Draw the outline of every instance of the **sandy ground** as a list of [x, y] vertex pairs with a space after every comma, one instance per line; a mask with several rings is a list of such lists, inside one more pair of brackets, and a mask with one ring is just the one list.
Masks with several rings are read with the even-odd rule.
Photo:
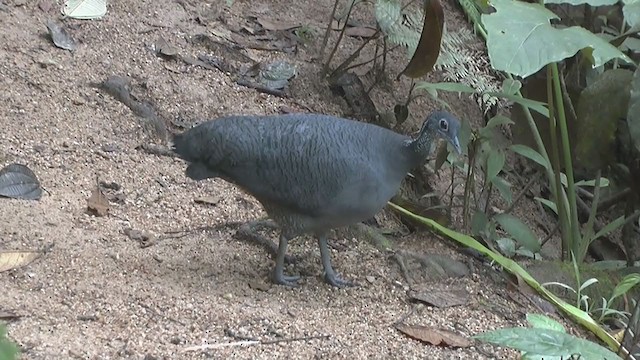
[[[220, 21], [203, 25], [192, 9], [207, 8], [207, 3], [197, 3], [192, 7], [173, 1], [111, 1], [106, 18], [100, 21], [67, 20], [65, 24], [79, 45], [74, 53], [54, 47], [46, 34], [45, 19], [58, 17], [58, 5], [14, 0], [0, 12], [0, 83], [4, 91], [0, 92], [0, 166], [19, 161], [34, 170], [46, 191], [40, 202], [0, 199], [0, 250], [29, 250], [52, 246], [50, 251], [28, 266], [0, 274], [0, 310], [14, 311], [20, 318], [8, 324], [9, 336], [22, 347], [23, 359], [55, 359], [326, 358], [365, 358], [486, 359], [514, 357], [514, 353], [478, 343], [468, 348], [436, 347], [408, 338], [392, 325], [414, 309], [405, 323], [440, 327], [468, 337], [486, 330], [522, 324], [527, 309], [509, 299], [505, 285], [487, 266], [459, 254], [445, 241], [425, 232], [398, 239], [398, 247], [417, 252], [449, 255], [471, 265], [470, 276], [446, 279], [422, 276], [424, 289], [463, 289], [471, 296], [467, 305], [443, 309], [411, 304], [398, 265], [367, 242], [352, 239], [336, 239], [346, 247], [333, 253], [334, 266], [346, 278], [359, 282], [361, 287], [337, 290], [322, 282], [317, 244], [310, 239], [293, 242], [289, 251], [304, 258], [287, 271], [304, 275], [302, 285], [294, 289], [270, 285], [267, 278], [274, 263], [262, 248], [234, 237], [234, 227], [202, 230], [198, 228], [251, 219], [264, 215], [257, 201], [221, 180], [194, 182], [184, 177], [184, 162], [152, 155], [134, 149], [140, 144], [152, 141], [130, 109], [90, 85], [113, 75], [128, 75], [144, 86], [160, 113], [169, 118], [201, 119], [239, 113], [277, 113], [283, 107], [344, 115], [344, 101], [330, 93], [318, 78], [319, 64], [305, 48], [294, 54], [249, 50], [245, 52], [257, 60], [288, 59], [299, 67], [299, 75], [292, 84], [293, 99], [282, 99], [236, 85], [227, 74], [159, 58], [149, 48], [161, 35], [183, 54], [195, 56], [204, 51], [186, 41], [186, 37], [226, 25]], [[292, 6], [286, 1], [239, 1], [219, 15], [228, 25], [244, 22], [243, 15], [280, 16], [279, 20], [296, 19], [316, 30], [316, 42], [333, 4], [325, 0]], [[109, 216], [99, 218], [85, 211], [97, 178], [120, 185]], [[306, 340], [185, 352], [189, 346], [231, 342], [249, 339], [266, 341], [298, 338]], [[124, 233], [127, 228], [148, 232], [157, 240], [145, 248]], [[463, 99], [454, 104], [459, 116], [469, 118], [479, 114], [470, 100]], [[380, 109], [394, 105], [394, 98], [380, 89], [372, 94]], [[412, 104], [412, 116], [421, 117], [433, 106], [424, 97]], [[467, 26], [448, 4], [450, 26]], [[195, 198], [213, 195], [220, 200], [216, 205], [196, 204]], [[338, 54], [344, 58], [359, 42], [350, 38]], [[399, 82], [406, 90], [407, 80]]]

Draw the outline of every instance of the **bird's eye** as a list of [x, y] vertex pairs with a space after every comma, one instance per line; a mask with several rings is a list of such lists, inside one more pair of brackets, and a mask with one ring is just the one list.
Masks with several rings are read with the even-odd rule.
[[439, 125], [440, 129], [444, 131], [448, 131], [448, 123], [445, 119], [441, 119], [439, 123]]

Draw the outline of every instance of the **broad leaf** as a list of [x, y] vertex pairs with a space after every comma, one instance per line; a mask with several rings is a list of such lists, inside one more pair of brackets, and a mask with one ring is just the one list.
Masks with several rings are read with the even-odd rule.
[[624, 4], [623, 11], [624, 19], [630, 27], [635, 27], [640, 25], [640, 0], [623, 0]]
[[516, 217], [510, 214], [503, 213], [495, 216], [495, 219], [510, 236], [521, 245], [535, 253], [540, 251], [540, 244], [536, 236], [526, 224]]
[[523, 351], [551, 356], [563, 356], [568, 359], [573, 354], [580, 355], [580, 359], [588, 360], [593, 359], [622, 360], [619, 356], [607, 349], [597, 344], [587, 340], [578, 338], [572, 335], [559, 331], [540, 328], [507, 328], [488, 332], [475, 336], [476, 339], [498, 345], [512, 348]]
[[634, 73], [631, 81], [631, 85], [629, 103], [627, 115], [627, 122], [631, 139], [637, 150], [640, 150], [640, 67]]
[[550, 164], [546, 161], [542, 155], [533, 149], [525, 145], [519, 144], [510, 145], [510, 149], [516, 153], [529, 159], [537, 163], [546, 168], [550, 168]]
[[555, 320], [549, 317], [543, 315], [530, 313], [532, 314], [526, 314], [526, 318], [530, 325], [535, 328], [540, 328], [553, 330], [562, 332], [566, 332], [564, 326]]
[[640, 274], [636, 273], [633, 273], [626, 276], [617, 284], [612, 293], [611, 299], [614, 299], [622, 295], [626, 294], [629, 290], [635, 286], [640, 283]]
[[482, 21], [487, 31], [487, 46], [492, 66], [497, 70], [505, 71], [518, 76], [527, 77], [535, 73], [547, 64], [560, 61], [574, 55], [580, 50], [587, 48], [593, 49], [592, 56], [592, 65], [597, 68], [612, 59], [619, 58], [631, 61], [626, 55], [603, 39], [583, 28], [576, 26], [560, 29], [551, 26], [550, 20], [559, 18], [553, 12], [536, 3], [530, 3], [508, 0], [492, 0], [491, 5], [496, 9], [495, 13], [482, 15]]
[[14, 163], [7, 166], [0, 170], [0, 196], [22, 199], [35, 200], [41, 199], [42, 191], [39, 181], [34, 173], [27, 167], [23, 165]]
[[504, 166], [506, 158], [504, 151], [492, 149], [489, 155], [487, 161], [486, 176], [488, 182], [492, 182], [495, 177], [501, 172]]
[[580, 5], [587, 4], [594, 7], [600, 6], [615, 5], [619, 0], [544, 0], [544, 4], [567, 4], [575, 6]]
[[408, 65], [401, 73], [412, 78], [417, 78], [427, 74], [432, 70], [440, 53], [441, 44], [444, 24], [444, 12], [440, 0], [427, 0], [425, 3], [425, 15], [424, 24], [417, 47]]

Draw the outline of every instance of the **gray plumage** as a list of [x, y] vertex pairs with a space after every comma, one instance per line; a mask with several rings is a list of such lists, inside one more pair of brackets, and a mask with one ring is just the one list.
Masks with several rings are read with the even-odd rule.
[[219, 177], [235, 184], [254, 196], [263, 206], [269, 217], [279, 224], [282, 230], [274, 275], [275, 282], [292, 286], [298, 278], [283, 276], [284, 259], [288, 240], [306, 233], [315, 234], [318, 238], [326, 280], [337, 287], [350, 284], [339, 278], [332, 269], [326, 239], [329, 230], [368, 219], [375, 215], [397, 191], [408, 171], [422, 163], [431, 151], [433, 140], [437, 137], [445, 138], [459, 151], [457, 136], [460, 122], [447, 112], [434, 112], [429, 116], [415, 140], [387, 129], [366, 123], [319, 114], [295, 114], [268, 116], [230, 116], [206, 122], [174, 137], [174, 151], [189, 163], [186, 175], [195, 180]]

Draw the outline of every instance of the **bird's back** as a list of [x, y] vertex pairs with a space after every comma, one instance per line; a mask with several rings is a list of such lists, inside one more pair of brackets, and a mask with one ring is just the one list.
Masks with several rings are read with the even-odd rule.
[[406, 145], [407, 137], [374, 125], [325, 115], [309, 114], [290, 114], [274, 116], [232, 116], [210, 121], [194, 128], [174, 138], [174, 150], [184, 159], [191, 163], [187, 172], [190, 177], [198, 179], [217, 176], [234, 183], [253, 195], [266, 207], [314, 219], [318, 227], [335, 227], [362, 220], [375, 214], [395, 193], [406, 173], [414, 163]]

